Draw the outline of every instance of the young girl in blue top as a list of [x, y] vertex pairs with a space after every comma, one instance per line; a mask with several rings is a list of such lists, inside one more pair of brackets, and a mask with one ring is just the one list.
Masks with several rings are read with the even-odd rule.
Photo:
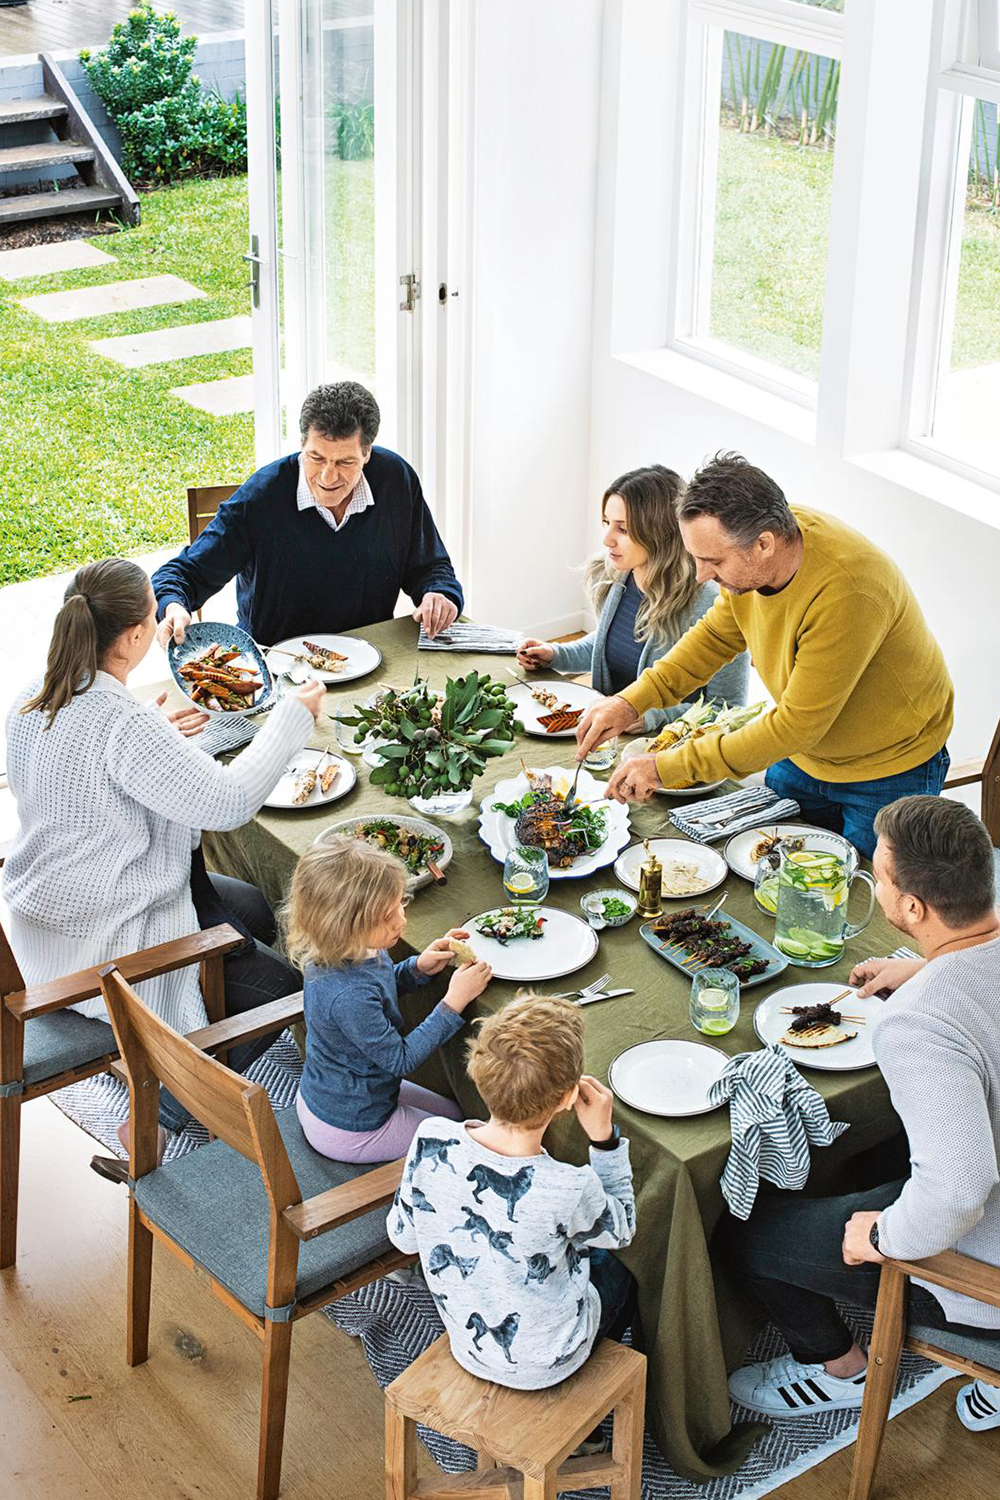
[[[714, 582], [698, 585], [693, 564], [683, 545], [675, 505], [683, 487], [679, 474], [663, 466], [655, 465], [628, 472], [615, 480], [602, 497], [601, 514], [605, 555], [590, 562], [585, 578], [589, 601], [597, 620], [595, 631], [566, 645], [527, 638], [519, 648], [518, 662], [531, 671], [548, 665], [561, 673], [591, 673], [592, 686], [605, 696], [617, 694], [636, 680], [647, 667], [671, 650], [684, 633], [710, 608], [719, 592]], [[706, 697], [732, 705], [746, 703], [749, 661], [745, 652], [723, 667], [702, 690]], [[670, 708], [650, 710], [634, 729], [653, 734], [685, 710], [685, 703]]]
[[393, 1160], [406, 1152], [420, 1122], [430, 1115], [463, 1118], [454, 1102], [403, 1080], [463, 1025], [463, 1011], [487, 986], [492, 974], [487, 963], [464, 964], [455, 970], [443, 999], [417, 1027], [405, 1035], [397, 995], [423, 986], [453, 959], [450, 940], [468, 938], [468, 932], [454, 928], [417, 955], [394, 965], [388, 952], [404, 933], [408, 871], [399, 859], [358, 839], [343, 837], [312, 848], [300, 860], [294, 874], [285, 915], [289, 955], [304, 972], [305, 1061], [296, 1108], [306, 1139], [319, 1152], [338, 1161], [365, 1163]]

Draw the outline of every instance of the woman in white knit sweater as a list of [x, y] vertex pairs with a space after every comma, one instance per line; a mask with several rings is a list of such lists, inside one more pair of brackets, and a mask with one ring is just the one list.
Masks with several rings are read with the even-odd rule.
[[[165, 942], [234, 916], [248, 937], [244, 949], [225, 959], [227, 1013], [246, 1010], [301, 987], [301, 979], [258, 939], [274, 937], [273, 915], [255, 887], [205, 874], [200, 852], [201, 829], [236, 829], [254, 816], [294, 755], [307, 741], [324, 694], [318, 682], [280, 701], [248, 748], [228, 766], [217, 763], [188, 738], [204, 726], [204, 716], [191, 709], [168, 715], [136, 700], [126, 687], [129, 674], [145, 656], [156, 632], [156, 604], [146, 573], [132, 562], [114, 558], [80, 568], [69, 586], [54, 628], [44, 681], [19, 695], [7, 719], [7, 769], [19, 812], [20, 829], [3, 871], [3, 893], [10, 911], [10, 943], [29, 986]], [[174, 1029], [185, 1033], [208, 1023], [195, 966], [146, 981], [137, 988], [148, 1005]], [[166, 1092], [161, 1096], [161, 1123], [179, 1130], [189, 1116]], [[230, 1053], [231, 1064], [242, 1070], [263, 1048], [260, 1043]], [[101, 998], [79, 1004], [82, 1013], [107, 1019]]]

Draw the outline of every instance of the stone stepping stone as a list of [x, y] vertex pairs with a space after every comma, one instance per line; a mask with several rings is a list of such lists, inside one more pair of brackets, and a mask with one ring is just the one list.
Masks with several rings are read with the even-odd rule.
[[115, 258], [81, 240], [69, 240], [0, 251], [0, 278], [11, 281], [23, 278], [36, 277], [72, 270], [113, 263]]
[[161, 275], [15, 299], [22, 305], [49, 322], [64, 322], [204, 298], [208, 295], [177, 276]]
[[171, 393], [198, 409], [217, 416], [225, 416], [252, 411], [254, 403], [252, 374], [191, 384], [186, 386], [171, 388]]
[[172, 361], [247, 347], [251, 345], [251, 320], [249, 316], [234, 317], [150, 331], [133, 335], [113, 337], [88, 341], [94, 351], [131, 368]]

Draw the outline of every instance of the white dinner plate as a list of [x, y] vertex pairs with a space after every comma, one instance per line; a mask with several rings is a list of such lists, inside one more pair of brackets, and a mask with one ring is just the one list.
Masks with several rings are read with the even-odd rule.
[[842, 1014], [862, 1017], [866, 1025], [843, 1023], [845, 1029], [858, 1032], [855, 1039], [826, 1048], [791, 1047], [779, 1042], [794, 1017], [781, 1014], [781, 1008], [830, 1002], [845, 989], [845, 985], [828, 982], [816, 982], [786, 986], [774, 991], [761, 1001], [754, 1014], [754, 1028], [759, 1039], [766, 1044], [780, 1043], [782, 1050], [798, 1065], [826, 1071], [853, 1071], [873, 1066], [875, 1062], [871, 1035], [883, 1011], [884, 1002], [874, 996], [861, 999], [853, 993], [834, 1006]]
[[292, 656], [281, 654], [287, 652], [307, 654], [306, 639], [323, 648], [342, 654], [347, 658], [340, 671], [334, 672], [311, 668], [307, 663], [297, 662], [318, 680], [334, 686], [364, 677], [377, 668], [382, 660], [382, 653], [370, 642], [353, 637], [330, 634], [310, 633], [309, 638], [297, 637], [282, 641], [268, 650], [267, 660], [270, 670], [275, 673], [287, 671], [290, 666], [296, 665]]
[[768, 823], [762, 821], [759, 827], [735, 834], [726, 843], [722, 851], [729, 868], [737, 875], [752, 882], [756, 872], [756, 862], [751, 860], [751, 852], [762, 834], [807, 838], [806, 848], [834, 853], [843, 858], [848, 852], [851, 860], [850, 873], [854, 873], [859, 861], [858, 851], [849, 842], [832, 832], [804, 824], [790, 823]]
[[639, 1044], [629, 1048], [616, 1057], [609, 1068], [608, 1081], [613, 1092], [625, 1103], [641, 1111], [664, 1117], [683, 1117], [704, 1114], [722, 1106], [710, 1104], [708, 1096], [710, 1087], [718, 1079], [730, 1059], [723, 1051], [707, 1044], [675, 1039], [660, 1039]]
[[540, 939], [516, 938], [502, 945], [498, 940], [477, 931], [477, 923], [490, 913], [482, 913], [462, 924], [471, 933], [468, 942], [479, 958], [489, 963], [496, 978], [522, 982], [542, 982], [568, 975], [585, 966], [597, 953], [599, 945], [597, 933], [578, 917], [552, 907], [531, 908], [534, 914], [545, 919], [544, 934]]
[[[581, 801], [600, 805], [605, 811], [605, 838], [599, 847], [578, 858], [567, 868], [549, 867], [550, 880], [580, 878], [612, 863], [629, 841], [630, 819], [627, 805], [604, 799], [605, 783], [598, 781], [586, 769], [580, 771], [576, 797]], [[496, 860], [502, 865], [510, 849], [516, 845], [516, 819], [494, 809], [495, 802], [510, 804], [521, 799], [529, 789], [528, 777], [522, 772], [515, 778], [502, 780], [482, 802], [480, 816], [480, 837]], [[538, 772], [551, 774], [555, 791], [568, 792], [575, 772], [564, 767], [531, 768]]]
[[337, 801], [349, 792], [357, 780], [357, 774], [352, 764], [337, 755], [323, 760], [325, 766], [330, 760], [340, 768], [340, 773], [327, 793], [323, 794], [317, 784], [306, 801], [297, 805], [293, 800], [294, 785], [297, 774], [317, 764], [324, 752], [313, 749], [302, 749], [290, 762], [296, 769], [283, 775], [263, 805], [270, 808], [306, 811]]
[[[392, 813], [387, 815], [359, 816], [340, 820], [328, 826], [314, 839], [314, 844], [328, 843], [333, 838], [342, 835], [353, 836], [358, 825], [377, 821], [388, 822], [441, 842], [442, 850], [434, 862], [442, 872], [453, 859], [453, 844], [447, 833], [436, 825], [420, 817]], [[418, 890], [435, 880], [429, 870], [423, 868], [420, 872], [410, 877], [409, 885], [412, 890]]]
[[[687, 788], [673, 788], [657, 787], [657, 794], [677, 798], [696, 798], [723, 785], [724, 779], [709, 783], [699, 783]], [[630, 741], [622, 751], [621, 758], [623, 762], [634, 757], [648, 754], [656, 736]]]
[[571, 681], [541, 679], [531, 682], [530, 686], [517, 682], [508, 684], [506, 688], [507, 695], [515, 705], [518, 718], [523, 725], [527, 734], [549, 739], [575, 738], [576, 732], [575, 727], [550, 734], [540, 722], [540, 717], [555, 711], [539, 703], [532, 695], [532, 690], [547, 690], [556, 695], [558, 708], [567, 705], [570, 710], [581, 709], [585, 712], [603, 696], [591, 688]]
[[[675, 895], [669, 890], [666, 868], [664, 872], [663, 898], [670, 900], [685, 900], [713, 890], [727, 878], [729, 871], [726, 862], [715, 849], [686, 840], [658, 838], [648, 840], [649, 848], [664, 865], [678, 860], [696, 866], [703, 882], [693, 891]], [[621, 883], [638, 892], [640, 884], [640, 867], [648, 857], [644, 843], [636, 843], [625, 850], [615, 862], [614, 873]]]

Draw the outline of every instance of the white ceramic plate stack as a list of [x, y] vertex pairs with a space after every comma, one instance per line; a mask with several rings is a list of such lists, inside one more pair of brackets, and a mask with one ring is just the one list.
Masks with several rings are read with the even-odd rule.
[[[677, 861], [696, 866], [702, 881], [696, 890], [679, 895], [672, 894], [664, 880], [663, 899], [683, 901], [702, 895], [717, 888], [728, 877], [729, 869], [721, 854], [708, 846], [681, 839], [649, 839], [649, 848], [665, 866]], [[619, 880], [633, 891], [638, 891], [640, 883], [640, 867], [648, 857], [644, 843], [637, 843], [626, 849], [615, 862], [614, 873]]]
[[[349, 762], [336, 755], [328, 756], [321, 750], [303, 749], [296, 756], [293, 763], [296, 770], [284, 773], [263, 805], [269, 808], [299, 811], [311, 811], [320, 806], [335, 802], [347, 794], [355, 784], [357, 777], [355, 769]], [[318, 781], [308, 798], [302, 803], [293, 802], [295, 783], [299, 775], [318, 764], [322, 756], [324, 769], [332, 763], [339, 768], [339, 774], [327, 793], [322, 793]]]
[[752, 882], [756, 872], [756, 862], [751, 860], [751, 853], [763, 834], [792, 838], [804, 837], [808, 848], [833, 853], [842, 858], [847, 857], [851, 861], [851, 874], [857, 867], [860, 858], [853, 845], [835, 833], [804, 824], [782, 823], [777, 824], [762, 822], [759, 827], [735, 834], [727, 842], [722, 851], [726, 862], [734, 874]]
[[[675, 798], [696, 798], [724, 784], [724, 779], [709, 783], [700, 783], [688, 788], [671, 788], [657, 787], [657, 794]], [[630, 741], [622, 751], [621, 758], [623, 762], [635, 757], [650, 754], [655, 736]]]
[[292, 655], [284, 655], [284, 651], [305, 656], [310, 653], [303, 636], [279, 642], [267, 652], [267, 662], [272, 673], [279, 674], [295, 666], [302, 668], [319, 681], [334, 686], [364, 677], [377, 668], [382, 660], [382, 653], [370, 642], [353, 637], [318, 633], [307, 638], [315, 645], [347, 657], [341, 670], [336, 672], [313, 668], [306, 662], [295, 662]]
[[815, 982], [786, 986], [773, 992], [760, 1002], [754, 1014], [754, 1028], [759, 1039], [767, 1046], [777, 1042], [796, 1065], [827, 1071], [852, 1071], [874, 1066], [875, 1060], [872, 1045], [872, 1032], [883, 1011], [884, 1002], [874, 996], [861, 999], [854, 993], [836, 1002], [834, 1009], [843, 1014], [862, 1017], [865, 1025], [842, 1022], [844, 1029], [858, 1033], [853, 1040], [822, 1048], [791, 1047], [779, 1042], [794, 1017], [780, 1013], [784, 1007], [809, 1006], [830, 1002], [846, 988], [830, 982]]
[[636, 1045], [619, 1054], [611, 1064], [608, 1077], [610, 1087], [623, 1102], [638, 1110], [663, 1117], [683, 1117], [703, 1114], [721, 1106], [709, 1103], [708, 1090], [722, 1073], [729, 1059], [721, 1050], [703, 1043], [672, 1039], [660, 1039]]
[[[314, 840], [315, 844], [329, 843], [332, 838], [343, 835], [353, 836], [357, 825], [372, 822], [389, 822], [423, 836], [441, 841], [443, 847], [440, 854], [433, 862], [443, 871], [453, 859], [453, 844], [447, 833], [436, 825], [420, 817], [392, 813], [384, 816], [374, 815], [343, 819], [330, 825]], [[414, 890], [421, 888], [432, 882], [435, 878], [425, 869], [410, 878], [410, 888]]]
[[520, 982], [543, 982], [573, 973], [586, 965], [598, 952], [599, 938], [587, 923], [573, 915], [552, 907], [527, 907], [534, 915], [544, 919], [544, 934], [540, 939], [518, 938], [502, 944], [496, 939], [477, 931], [477, 923], [491, 913], [482, 913], [463, 924], [470, 934], [468, 942], [479, 958], [489, 963], [496, 978]]
[[[605, 809], [605, 837], [599, 848], [579, 857], [567, 868], [549, 867], [551, 880], [581, 878], [612, 863], [629, 841], [629, 813], [626, 805], [604, 800], [605, 783], [598, 781], [585, 770], [581, 770], [576, 793], [578, 801], [599, 804]], [[522, 772], [517, 777], [501, 781], [481, 803], [480, 837], [498, 863], [503, 864], [510, 849], [517, 844], [515, 818], [494, 809], [495, 802], [508, 804], [521, 800], [530, 788], [527, 776]], [[568, 792], [574, 773], [563, 767], [554, 766], [536, 770], [535, 775], [551, 774], [554, 791]]]
[[540, 720], [540, 716], [546, 716], [556, 710], [538, 702], [532, 695], [532, 690], [547, 690], [557, 697], [557, 707], [567, 706], [571, 710], [581, 709], [585, 712], [603, 696], [591, 688], [571, 681], [542, 679], [537, 681], [532, 681], [530, 686], [519, 682], [507, 684], [507, 695], [515, 705], [518, 718], [523, 724], [527, 734], [549, 739], [575, 738], [576, 732], [575, 727], [550, 734]]

